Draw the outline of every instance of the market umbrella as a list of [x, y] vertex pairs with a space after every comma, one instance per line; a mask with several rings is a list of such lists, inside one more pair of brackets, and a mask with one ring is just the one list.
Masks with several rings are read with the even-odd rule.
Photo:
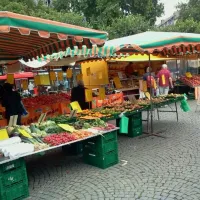
[[0, 14], [0, 58], [2, 60], [17, 60], [22, 58], [25, 60], [36, 58], [41, 55], [50, 55], [54, 53], [67, 50], [69, 56], [73, 56], [74, 52], [73, 50], [80, 51], [84, 51], [103, 46], [104, 42], [107, 40], [108, 34], [105, 32], [63, 23], [44, 19], [7, 12], [1, 11]]
[[200, 34], [185, 33], [171, 32], [153, 32], [149, 31], [147, 32], [141, 33], [125, 37], [115, 39], [107, 41], [105, 44], [107, 46], [118, 46], [129, 45], [129, 47], [127, 48], [121, 48], [118, 53], [125, 54], [135, 54], [134, 50], [131, 46], [132, 43], [140, 48], [144, 50], [144, 53], [151, 54], [159, 54], [159, 53], [163, 55], [173, 56], [182, 55], [188, 53], [199, 53], [200, 51]]

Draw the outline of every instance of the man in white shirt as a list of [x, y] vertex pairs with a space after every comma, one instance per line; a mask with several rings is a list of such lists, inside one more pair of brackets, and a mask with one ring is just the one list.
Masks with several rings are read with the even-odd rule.
[[34, 84], [31, 82], [29, 82], [28, 88], [30, 93], [31, 93], [32, 96], [34, 93]]

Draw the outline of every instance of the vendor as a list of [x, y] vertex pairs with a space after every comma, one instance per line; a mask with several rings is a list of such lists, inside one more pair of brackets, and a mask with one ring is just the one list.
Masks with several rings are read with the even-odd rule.
[[76, 87], [73, 88], [71, 94], [71, 102], [78, 101], [79, 104], [82, 110], [88, 109], [90, 108], [89, 103], [85, 101], [85, 91], [86, 87], [85, 89], [84, 84], [82, 80], [79, 80]]
[[2, 106], [5, 107], [6, 111], [6, 118], [8, 121], [9, 122], [11, 116], [16, 115], [18, 115], [17, 124], [17, 125], [21, 125], [21, 115], [23, 114], [24, 110], [23, 106], [22, 106], [20, 94], [16, 91], [13, 91], [13, 86], [11, 84], [7, 83], [6, 83], [3, 85], [4, 91], [2, 99]]

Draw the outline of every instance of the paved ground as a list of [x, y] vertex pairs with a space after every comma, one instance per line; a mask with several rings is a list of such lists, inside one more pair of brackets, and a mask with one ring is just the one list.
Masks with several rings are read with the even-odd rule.
[[158, 130], [165, 128], [167, 130], [163, 135], [167, 136], [167, 139], [152, 137], [140, 139], [136, 138], [119, 137], [119, 156], [120, 160], [126, 160], [108, 169], [103, 170], [84, 164], [80, 157], [67, 157], [62, 155], [59, 151], [47, 156], [36, 158], [28, 164], [29, 184], [31, 200], [41, 200], [45, 199], [52, 200], [73, 200], [77, 199], [86, 200], [113, 200], [128, 199], [133, 200], [137, 199], [146, 200], [200, 200], [200, 116], [200, 111], [195, 114], [195, 102], [190, 102], [192, 110], [190, 113], [179, 112], [180, 121], [177, 124], [175, 114], [161, 114], [161, 121], [155, 121], [155, 129]]

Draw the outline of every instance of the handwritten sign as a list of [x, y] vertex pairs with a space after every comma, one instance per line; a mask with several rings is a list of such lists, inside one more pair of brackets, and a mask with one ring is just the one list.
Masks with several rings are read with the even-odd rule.
[[66, 71], [67, 75], [67, 78], [70, 78], [68, 79], [72, 78], [73, 73], [72, 75], [72, 69], [67, 69], [67, 73]]
[[58, 126], [59, 126], [66, 131], [70, 132], [74, 132], [75, 131], [74, 127], [67, 124], [58, 124]]
[[73, 101], [75, 102], [70, 103], [70, 107], [71, 106], [73, 110], [77, 110], [77, 114], [78, 113], [82, 112], [82, 110], [78, 102], [77, 101]]
[[56, 79], [56, 73], [53, 71], [51, 71], [50, 74], [50, 79], [53, 81], [57, 80]]
[[32, 136], [23, 129], [18, 129], [21, 134], [25, 137], [30, 138], [32, 138]]
[[22, 81], [22, 86], [23, 90], [27, 90], [28, 88], [28, 81], [29, 80], [25, 79], [20, 80]]
[[99, 96], [100, 100], [104, 100], [105, 98], [105, 88], [99, 88]]
[[141, 91], [146, 92], [147, 90], [147, 81], [143, 81], [142, 84], [143, 89], [142, 87], [143, 90]]
[[8, 139], [9, 137], [6, 129], [1, 129], [0, 132], [0, 140]]
[[145, 92], [145, 96], [150, 100], [151, 97], [149, 92]]
[[37, 74], [34, 78], [34, 82], [36, 86], [40, 85], [40, 76], [38, 75]]
[[7, 74], [7, 83], [14, 84], [14, 74]]
[[192, 74], [190, 72], [186, 72], [185, 74], [187, 78], [192, 78]]
[[82, 74], [78, 74], [76, 77], [77, 81], [81, 81], [83, 78]]
[[63, 72], [57, 72], [58, 80], [61, 81], [63, 80]]
[[93, 98], [92, 95], [92, 90], [90, 89], [85, 89], [85, 101], [87, 102], [91, 102]]
[[120, 77], [114, 77], [113, 80], [116, 88], [118, 89], [122, 88], [121, 82], [119, 78]]

